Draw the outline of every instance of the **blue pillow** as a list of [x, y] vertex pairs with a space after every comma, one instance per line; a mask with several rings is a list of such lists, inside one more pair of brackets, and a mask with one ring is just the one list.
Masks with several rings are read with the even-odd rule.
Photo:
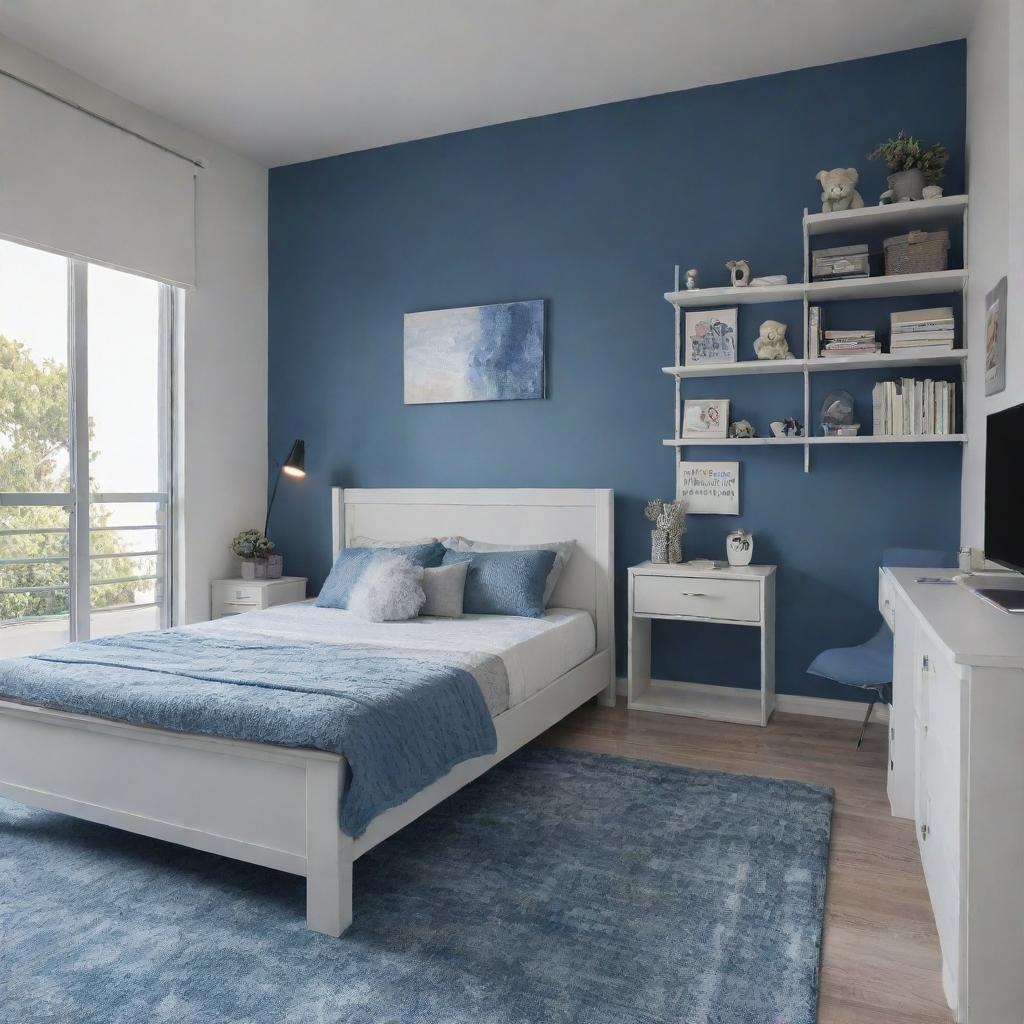
[[464, 614], [499, 614], [541, 618], [545, 613], [544, 594], [547, 577], [552, 567], [556, 554], [552, 549], [533, 550], [490, 552], [462, 552], [447, 550], [443, 558], [443, 565], [469, 561], [464, 594]]
[[315, 603], [319, 607], [346, 609], [353, 588], [372, 561], [383, 556], [394, 555], [403, 555], [424, 568], [440, 566], [445, 549], [443, 545], [437, 542], [396, 548], [347, 548], [340, 551], [329, 575]]

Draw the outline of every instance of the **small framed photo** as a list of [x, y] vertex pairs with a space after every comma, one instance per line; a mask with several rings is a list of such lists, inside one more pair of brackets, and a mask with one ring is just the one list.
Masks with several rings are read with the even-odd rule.
[[737, 307], [725, 309], [687, 312], [685, 318], [685, 361], [686, 365], [697, 364], [732, 363], [737, 362]]
[[728, 434], [730, 399], [702, 399], [700, 400], [685, 400], [682, 415], [681, 436], [689, 438], [726, 438]]

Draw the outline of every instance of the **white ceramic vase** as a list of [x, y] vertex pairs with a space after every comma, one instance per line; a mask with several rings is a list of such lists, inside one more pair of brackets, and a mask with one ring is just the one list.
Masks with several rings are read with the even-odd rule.
[[726, 550], [728, 561], [731, 566], [748, 566], [751, 562], [753, 551], [753, 539], [750, 533], [741, 528], [729, 534], [726, 539]]

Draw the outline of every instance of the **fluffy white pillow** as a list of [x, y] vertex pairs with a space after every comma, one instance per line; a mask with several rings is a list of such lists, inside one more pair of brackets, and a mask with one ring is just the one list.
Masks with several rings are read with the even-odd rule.
[[555, 557], [546, 581], [543, 597], [544, 607], [548, 606], [557, 583], [575, 549], [575, 541], [571, 540], [558, 542], [528, 544], [503, 544], [472, 540], [461, 536], [453, 536], [440, 539], [447, 549], [459, 552], [494, 552], [528, 550], [551, 550], [555, 552]]
[[353, 588], [347, 606], [349, 611], [364, 619], [377, 622], [407, 620], [417, 617], [426, 597], [422, 586], [424, 569], [405, 556], [383, 554], [371, 561]]

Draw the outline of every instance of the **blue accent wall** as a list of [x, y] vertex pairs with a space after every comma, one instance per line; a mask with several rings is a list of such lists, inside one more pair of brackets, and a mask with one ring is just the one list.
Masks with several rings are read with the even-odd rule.
[[[802, 208], [819, 209], [818, 169], [856, 165], [868, 205], [884, 190], [885, 167], [864, 158], [876, 143], [902, 129], [950, 148], [946, 194], [964, 190], [965, 45], [955, 43], [564, 113], [275, 169], [270, 174], [270, 468], [297, 436], [307, 439], [307, 479], [281, 483], [271, 528], [290, 573], [308, 575], [315, 593], [330, 568], [329, 487], [495, 486], [612, 487], [615, 491], [619, 671], [625, 663], [625, 567], [649, 556], [644, 500], [674, 493], [674, 453], [660, 443], [673, 433], [673, 385], [660, 369], [673, 361], [673, 314], [661, 295], [671, 288], [673, 264], [699, 268], [702, 286], [727, 285], [726, 259], [747, 258], [756, 274], [802, 275]], [[876, 567], [885, 546], [958, 547], [961, 450], [956, 444], [846, 446], [812, 451], [812, 472], [803, 474], [802, 448], [693, 448], [690, 458], [741, 461], [741, 516], [691, 516], [683, 557], [724, 557], [725, 533], [740, 525], [755, 534], [755, 561], [778, 563], [777, 686], [784, 693], [846, 696], [804, 671], [819, 649], [862, 641], [877, 628]], [[403, 404], [403, 313], [534, 298], [547, 300], [547, 399], [408, 407]], [[654, 673], [665, 677], [756, 686], [758, 640], [754, 630], [658, 623]], [[686, 383], [686, 395], [732, 398], [734, 418], [745, 416], [766, 434], [769, 420], [803, 413], [799, 374]], [[800, 339], [800, 303], [740, 308], [740, 358], [750, 357], [759, 321], [776, 316]], [[948, 302], [939, 296], [895, 305], [851, 303], [829, 309], [832, 326], [887, 325], [888, 310]], [[849, 387], [869, 432], [871, 373], [835, 373], [813, 379], [812, 412], [830, 387]]]

